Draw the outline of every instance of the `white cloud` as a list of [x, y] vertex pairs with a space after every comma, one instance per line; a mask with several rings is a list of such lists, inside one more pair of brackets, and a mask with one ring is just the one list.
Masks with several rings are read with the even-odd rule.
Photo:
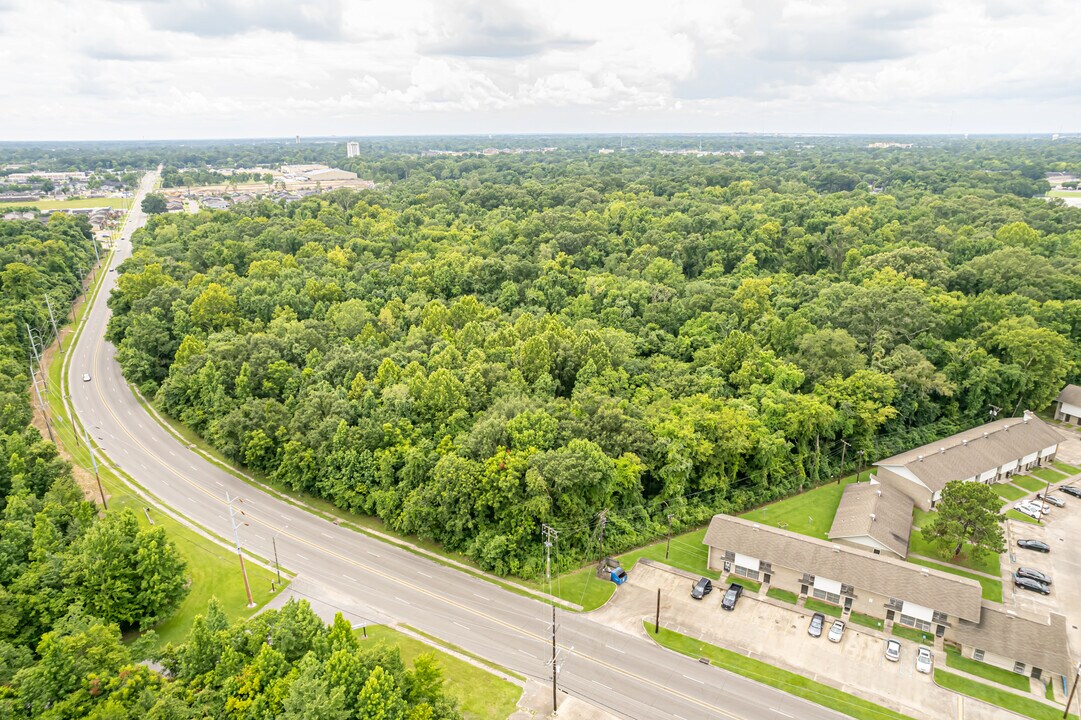
[[1064, 119], [1081, 118], [1081, 100], [1067, 63], [1081, 19], [1081, 5], [1067, 0], [1047, 0], [1036, 6], [993, 0], [879, 0], [873, 4], [855, 0], [677, 0], [672, 3], [563, 0], [471, 0], [467, 2], [348, 0], [0, 0], [0, 65], [6, 79], [1, 96], [0, 139], [273, 136], [420, 132], [735, 131], [931, 132], [936, 131], [1059, 131]]

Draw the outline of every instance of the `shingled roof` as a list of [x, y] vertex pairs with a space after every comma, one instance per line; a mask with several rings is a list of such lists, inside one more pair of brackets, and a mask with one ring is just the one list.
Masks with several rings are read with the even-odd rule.
[[1038, 418], [1032, 415], [1022, 418], [1008, 418], [981, 425], [943, 439], [876, 462], [875, 466], [904, 466], [933, 491], [940, 491], [949, 481], [966, 479], [1061, 442], [1065, 437]]
[[879, 595], [908, 601], [946, 613], [952, 616], [978, 622], [980, 618], [982, 589], [977, 581], [912, 564], [901, 560], [835, 544], [727, 515], [720, 514], [713, 517], [702, 542], [712, 547], [746, 555], [787, 568], [828, 578], [864, 589]]
[[878, 483], [865, 483], [846, 485], [828, 537], [832, 540], [837, 539], [868, 536], [903, 558], [907, 555], [912, 522], [912, 510], [914, 504], [910, 498], [891, 487]]
[[1073, 671], [1067, 643], [1065, 618], [1060, 614], [1038, 615], [1013, 610], [1005, 611], [1001, 605], [985, 602], [979, 623], [960, 621], [954, 628], [954, 638], [962, 644], [1064, 676], [1070, 676]]
[[1081, 387], [1071, 384], [1065, 386], [1056, 399], [1057, 401], [1076, 406], [1081, 406]]

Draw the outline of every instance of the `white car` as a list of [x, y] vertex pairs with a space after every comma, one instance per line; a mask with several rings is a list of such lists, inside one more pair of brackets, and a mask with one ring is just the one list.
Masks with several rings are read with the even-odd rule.
[[1028, 502], [1023, 502], [1014, 506], [1015, 510], [1034, 519], [1039, 520], [1042, 516], [1040, 507]]
[[828, 635], [828, 639], [830, 642], [839, 643], [843, 638], [845, 627], [845, 623], [840, 620], [835, 620], [832, 625]]
[[82, 381], [85, 382], [90, 382], [91, 380], [91, 375], [88, 373], [84, 373], [82, 377]]
[[917, 650], [916, 663], [915, 661], [916, 670], [921, 673], [931, 673], [933, 669], [934, 659], [933, 655], [930, 649], [925, 646], [920, 646]]
[[888, 661], [894, 662], [898, 662], [900, 657], [901, 644], [896, 640], [891, 639], [886, 642], [885, 656]]

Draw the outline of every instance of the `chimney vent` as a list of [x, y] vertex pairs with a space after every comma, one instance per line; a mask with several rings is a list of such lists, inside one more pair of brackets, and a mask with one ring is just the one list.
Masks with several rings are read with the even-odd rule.
[[870, 513], [870, 518], [872, 522], [876, 521], [876, 516], [874, 513]]
[[918, 455], [918, 461], [921, 462], [923, 461], [923, 455]]
[[882, 494], [881, 490], [876, 490], [876, 494], [879, 496], [883, 495]]

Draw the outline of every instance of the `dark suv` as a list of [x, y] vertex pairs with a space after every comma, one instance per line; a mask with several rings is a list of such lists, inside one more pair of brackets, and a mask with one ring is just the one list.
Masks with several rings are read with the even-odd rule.
[[815, 612], [813, 615], [808, 626], [808, 634], [813, 637], [817, 638], [821, 636], [824, 623], [824, 614]]
[[726, 591], [721, 604], [722, 609], [730, 611], [734, 610], [739, 599], [744, 589], [742, 585], [733, 582]]
[[691, 596], [694, 599], [701, 600], [713, 590], [712, 582], [707, 578], [703, 577], [696, 582], [692, 587]]
[[1061, 493], [1062, 492], [1077, 498], [1081, 499], [1081, 489], [1073, 486], [1064, 486], [1060, 488]]

